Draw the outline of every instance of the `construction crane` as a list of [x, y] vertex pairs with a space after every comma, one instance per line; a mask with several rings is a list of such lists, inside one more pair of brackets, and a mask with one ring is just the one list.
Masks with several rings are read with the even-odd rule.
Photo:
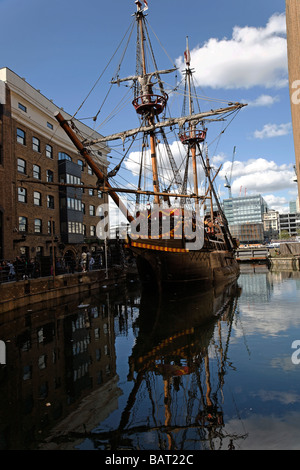
[[236, 150], [236, 146], [234, 146], [232, 160], [230, 174], [229, 180], [225, 174], [225, 178], [226, 184], [225, 182], [224, 187], [227, 187], [229, 191], [229, 198], [232, 198], [231, 184], [232, 176], [233, 167], [234, 161]]

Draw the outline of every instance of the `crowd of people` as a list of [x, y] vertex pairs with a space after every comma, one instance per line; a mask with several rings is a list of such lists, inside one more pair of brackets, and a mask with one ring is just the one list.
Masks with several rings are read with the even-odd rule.
[[13, 281], [19, 280], [27, 278], [36, 278], [41, 276], [40, 268], [40, 264], [35, 260], [28, 261], [22, 257], [16, 257], [15, 261], [9, 260], [3, 260], [0, 264], [0, 282], [4, 282]]
[[[55, 260], [55, 275], [66, 274], [71, 274], [77, 272], [85, 272], [104, 268], [113, 264], [119, 264], [124, 262], [123, 256], [124, 256], [123, 250], [118, 250], [117, 258], [113, 250], [108, 250], [106, 254], [106, 261], [103, 250], [92, 253], [85, 251], [78, 258], [70, 257], [60, 257]], [[54, 274], [51, 258], [48, 257], [28, 260], [24, 257], [16, 257], [16, 260], [4, 260], [0, 261], [0, 283], [24, 280], [37, 278], [43, 276], [48, 276]]]
[[[0, 282], [6, 282], [15, 281], [38, 278], [39, 277], [49, 275], [53, 275], [53, 267], [51, 262], [49, 266], [49, 260], [47, 259], [36, 260], [36, 259], [27, 260], [23, 257], [16, 257], [16, 260], [2, 260], [0, 263]], [[88, 257], [86, 253], [83, 259], [78, 262], [75, 259], [67, 260], [63, 258], [57, 258], [55, 262], [55, 275], [73, 273], [81, 271], [85, 272], [96, 268], [100, 269], [102, 264], [99, 261], [99, 257], [97, 264], [93, 256]]]

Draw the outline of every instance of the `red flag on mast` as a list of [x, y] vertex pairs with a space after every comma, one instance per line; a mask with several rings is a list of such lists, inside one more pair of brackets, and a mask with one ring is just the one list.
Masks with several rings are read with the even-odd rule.
[[[147, 10], [148, 8], [148, 2], [147, 0], [143, 0], [145, 7], [144, 5], [144, 10]], [[142, 5], [140, 1], [138, 0], [135, 1], [135, 2], [137, 5], [140, 10], [142, 6]]]
[[184, 53], [185, 61], [188, 67], [190, 64], [190, 60], [191, 60], [189, 47], [188, 40], [188, 36], [186, 39], [186, 49]]
[[187, 65], [190, 65], [190, 54], [189, 50], [186, 50], [184, 53], [185, 61]]

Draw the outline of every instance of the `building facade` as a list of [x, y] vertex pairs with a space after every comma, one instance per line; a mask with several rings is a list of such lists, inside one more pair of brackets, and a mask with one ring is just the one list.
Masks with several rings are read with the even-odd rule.
[[298, 188], [298, 203], [299, 205], [300, 185], [300, 142], [299, 138], [300, 132], [300, 57], [299, 53], [300, 31], [300, 5], [299, 0], [286, 0], [286, 13], [287, 35], [288, 65], [289, 78], [290, 98], [293, 129], [296, 169]]
[[233, 237], [237, 238], [242, 243], [260, 243], [264, 241], [263, 219], [265, 214], [268, 210], [267, 204], [261, 195], [250, 196], [225, 199], [223, 202], [223, 209], [228, 222], [229, 228]]
[[242, 224], [236, 224], [229, 227], [231, 233], [234, 238], [238, 240], [242, 244], [261, 244], [264, 240], [264, 235], [263, 224], [253, 223], [246, 223]]
[[269, 210], [269, 211], [265, 213], [263, 218], [264, 230], [265, 236], [270, 240], [276, 238], [278, 238], [280, 225], [279, 222], [279, 212], [274, 210]]
[[279, 217], [279, 228], [281, 237], [284, 233], [290, 237], [300, 235], [300, 213], [289, 213], [285, 214], [280, 214]]
[[[60, 111], [70, 120], [68, 115], [11, 70], [4, 68], [0, 70], [0, 259], [10, 260], [20, 256], [26, 259], [47, 258], [51, 259], [53, 249], [56, 256], [66, 259], [78, 259], [84, 250], [95, 251], [100, 244], [96, 234], [96, 226], [99, 220], [96, 215], [98, 206], [107, 202], [107, 195], [97, 190], [97, 178], [73, 145], [54, 117], [56, 112]], [[110, 149], [104, 144], [99, 144], [93, 151], [93, 157], [105, 175], [107, 167], [107, 155]], [[84, 138], [90, 134], [90, 128], [77, 121], [76, 125]], [[62, 186], [68, 184], [75, 186]]]

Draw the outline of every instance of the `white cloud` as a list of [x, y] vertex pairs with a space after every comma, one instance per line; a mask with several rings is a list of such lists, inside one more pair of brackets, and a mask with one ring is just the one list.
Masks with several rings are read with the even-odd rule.
[[223, 161], [224, 163], [225, 157], [226, 156], [222, 153], [211, 157], [210, 159], [210, 163], [215, 167], [218, 168]]
[[[225, 38], [221, 39], [211, 38], [202, 46], [198, 46], [191, 51], [191, 63], [195, 71], [194, 75], [196, 83], [200, 86], [231, 89], [236, 88], [248, 88], [256, 86], [262, 86], [266, 88], [286, 86], [288, 82], [287, 67], [287, 48], [285, 35], [286, 31], [285, 14], [274, 14], [269, 20], [265, 27], [257, 28], [248, 26], [244, 27], [234, 26], [231, 39]], [[183, 58], [179, 57], [176, 62], [180, 70], [184, 67]]]
[[247, 103], [248, 106], [253, 107], [268, 107], [273, 105], [274, 103], [279, 101], [279, 97], [277, 96], [273, 96], [275, 97], [268, 95], [264, 94], [252, 101], [248, 101], [243, 100], [243, 102]]
[[[233, 196], [239, 196], [241, 186], [243, 194], [247, 191], [247, 193], [265, 194], [271, 192], [286, 189], [291, 189], [295, 186], [293, 164], [288, 164], [279, 165], [274, 162], [261, 158], [257, 159], [251, 159], [245, 162], [235, 161], [233, 167], [231, 184]], [[220, 177], [225, 179], [225, 175], [229, 176], [231, 167], [231, 161], [226, 161], [220, 173]]]
[[258, 139], [261, 139], [270, 138], [282, 136], [290, 134], [292, 130], [292, 124], [290, 123], [284, 123], [279, 125], [275, 124], [269, 124], [271, 123], [264, 125], [263, 129], [261, 130], [256, 130], [254, 133], [254, 137]]
[[[243, 427], [241, 425], [241, 419], [229, 419], [226, 424], [226, 429], [231, 431], [227, 434], [243, 435], [245, 428], [247, 431], [247, 438], [238, 440], [238, 450], [299, 450], [298, 438], [299, 434], [299, 422], [300, 414], [293, 411], [286, 411], [285, 413], [265, 415], [249, 411], [242, 421]], [[255, 402], [255, 398], [251, 399]], [[225, 449], [225, 442], [223, 444]]]
[[263, 196], [268, 205], [269, 208], [277, 211], [281, 213], [285, 213], [289, 212], [289, 207], [287, 199], [285, 197], [277, 196], [276, 196], [272, 194], [268, 194]]
[[[182, 162], [183, 158], [185, 157], [186, 151], [182, 144], [178, 141], [174, 141], [169, 147], [175, 161], [178, 169], [180, 169], [183, 175], [184, 169]], [[126, 168], [132, 172], [133, 174], [138, 175], [140, 170], [141, 155], [141, 151], [134, 151], [130, 153], [128, 160], [125, 163]], [[151, 153], [149, 148], [145, 151], [143, 164], [145, 170], [150, 170], [148, 175], [150, 178], [150, 172], [152, 172], [151, 157]], [[162, 162], [167, 160], [167, 156], [165, 146], [162, 142], [157, 145], [157, 151], [158, 161]], [[170, 168], [169, 165], [163, 164], [165, 171], [164, 175], [167, 181], [172, 181], [173, 176], [168, 168]], [[151, 178], [152, 181], [152, 175]]]

